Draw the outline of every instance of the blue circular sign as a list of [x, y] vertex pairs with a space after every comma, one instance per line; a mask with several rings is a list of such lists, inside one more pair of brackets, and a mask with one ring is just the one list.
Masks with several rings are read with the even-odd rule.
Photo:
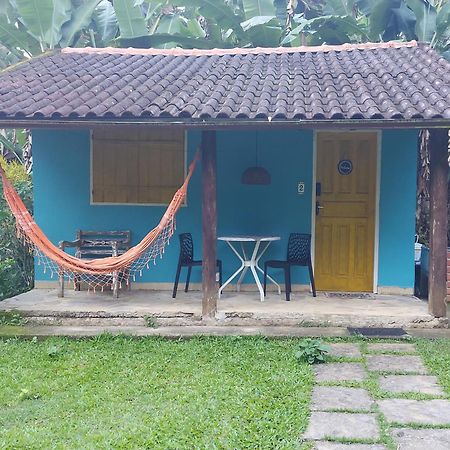
[[341, 175], [348, 175], [352, 172], [353, 168], [353, 165], [351, 160], [344, 159], [344, 160], [339, 161], [338, 166], [338, 170]]

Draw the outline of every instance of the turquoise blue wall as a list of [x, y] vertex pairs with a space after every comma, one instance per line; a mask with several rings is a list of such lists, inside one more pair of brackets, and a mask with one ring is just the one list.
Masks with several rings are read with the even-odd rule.
[[382, 139], [380, 205], [379, 234], [379, 286], [393, 286], [409, 288], [414, 286], [414, 247], [416, 191], [417, 153], [418, 132], [413, 130], [388, 130], [383, 132]]
[[[256, 132], [236, 132], [219, 132], [217, 137], [218, 153], [218, 235], [244, 233], [281, 235], [282, 241], [273, 245], [266, 254], [270, 257], [285, 257], [288, 234], [292, 231], [308, 232], [311, 228], [312, 143], [314, 134], [310, 131], [287, 131], [268, 133], [260, 133], [258, 137], [258, 163], [270, 169], [273, 184], [266, 186], [241, 185], [241, 176], [244, 169], [255, 164]], [[90, 156], [89, 131], [49, 130], [34, 130], [33, 137], [35, 208], [36, 220], [53, 242], [74, 238], [76, 229], [131, 229], [134, 242], [138, 242], [146, 233], [158, 223], [165, 207], [90, 205]], [[192, 232], [196, 248], [196, 257], [201, 258], [201, 195], [200, 170], [196, 170], [188, 194], [188, 206], [181, 209], [177, 218], [177, 232]], [[179, 246], [175, 235], [162, 260], [143, 273], [142, 282], [173, 282]], [[225, 278], [237, 268], [237, 260], [225, 243], [218, 242], [218, 255], [223, 261]], [[188, 137], [188, 158], [191, 159], [200, 141], [200, 133], [190, 133]], [[300, 268], [296, 271], [295, 282], [307, 282], [306, 271]], [[306, 188], [304, 195], [297, 195], [297, 181], [304, 181]], [[36, 277], [39, 281], [49, 279], [49, 274], [44, 274], [37, 266]], [[193, 275], [193, 281], [200, 281], [200, 268]]]
[[[285, 256], [288, 234], [293, 231], [309, 232], [311, 228], [312, 162], [313, 131], [284, 131], [258, 132], [234, 131], [230, 132], [218, 132], [218, 206], [218, 235], [235, 234], [279, 234], [283, 240], [273, 244], [267, 254], [268, 258]], [[138, 242], [159, 221], [165, 207], [90, 205], [90, 144], [89, 131], [57, 130], [34, 130], [33, 135], [35, 210], [36, 220], [53, 242], [74, 239], [76, 229], [131, 229], [134, 243]], [[413, 240], [414, 236], [416, 133], [403, 131], [383, 132], [380, 210], [380, 260], [379, 285], [413, 287]], [[200, 170], [197, 170], [191, 182], [188, 194], [188, 205], [179, 211], [177, 232], [191, 231], [196, 245], [196, 255], [201, 258], [201, 189]], [[173, 282], [178, 254], [178, 243], [175, 235], [162, 260], [143, 273], [142, 282]], [[255, 165], [255, 147], [258, 141], [258, 163], [270, 170], [273, 184], [266, 186], [242, 185], [240, 181], [244, 168]], [[225, 278], [237, 268], [237, 260], [225, 243], [218, 241], [218, 257], [223, 260]], [[188, 135], [188, 158], [191, 159], [200, 141], [200, 133], [193, 132]], [[306, 271], [301, 268], [295, 271], [293, 282], [307, 283]], [[46, 280], [50, 277], [37, 267], [36, 280]], [[297, 184], [301, 181], [305, 183], [305, 194], [297, 194]], [[193, 276], [193, 282], [200, 280], [200, 269]]]

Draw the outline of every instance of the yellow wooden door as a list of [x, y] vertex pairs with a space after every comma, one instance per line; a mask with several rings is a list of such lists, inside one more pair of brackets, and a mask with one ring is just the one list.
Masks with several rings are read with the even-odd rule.
[[373, 291], [374, 256], [375, 204], [377, 134], [372, 132], [358, 132], [332, 133], [324, 132], [317, 135], [317, 197], [315, 236], [315, 269], [316, 285], [318, 290], [335, 291]]

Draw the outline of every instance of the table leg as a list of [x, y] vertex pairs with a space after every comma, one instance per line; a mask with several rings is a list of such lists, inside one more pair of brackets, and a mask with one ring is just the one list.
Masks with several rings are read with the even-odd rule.
[[[241, 284], [248, 270], [248, 266], [246, 265], [242, 271], [242, 272], [237, 282], [236, 287], [237, 292], [240, 292]], [[241, 261], [245, 264], [248, 260], [247, 251], [246, 253], [244, 242], [241, 242], [241, 248], [243, 257], [243, 261]]]
[[[267, 279], [269, 279], [273, 284], [277, 286], [277, 290], [279, 295], [281, 295], [281, 288], [279, 284], [269, 275], [267, 275]], [[264, 274], [264, 270], [259, 267], [260, 266], [255, 266], [258, 271], [262, 274]]]
[[255, 280], [257, 286], [260, 293], [260, 301], [263, 302], [264, 302], [264, 293], [263, 288], [260, 281], [254, 266], [250, 266], [251, 271]]
[[259, 279], [256, 269], [255, 269], [258, 256], [258, 252], [260, 247], [261, 241], [256, 241], [254, 249], [251, 258], [249, 262], [249, 267], [252, 273], [258, 289], [260, 293], [260, 299], [262, 303], [264, 300], [264, 293], [263, 288]]
[[243, 269], [241, 274], [237, 282], [236, 288], [239, 293], [240, 291], [241, 284], [247, 272], [249, 267], [247, 266], [246, 265]]
[[242, 264], [230, 278], [226, 280], [224, 284], [220, 287], [218, 293], [218, 294], [219, 299], [225, 287], [245, 268], [246, 267]]
[[241, 263], [241, 266], [234, 272], [230, 278], [226, 280], [224, 284], [220, 287], [218, 292], [218, 296], [220, 299], [221, 293], [222, 293], [224, 288], [242, 271], [246, 269], [244, 260], [239, 253], [233, 246], [229, 241], [226, 241], [229, 246], [239, 259]]
[[[256, 259], [255, 266], [255, 267], [260, 273], [264, 274], [264, 270], [259, 267], [259, 261], [265, 252], [268, 248], [271, 243], [270, 241], [269, 241], [261, 252]], [[267, 275], [267, 277], [271, 282], [277, 286], [278, 294], [281, 295], [281, 288], [280, 286], [271, 276]]]

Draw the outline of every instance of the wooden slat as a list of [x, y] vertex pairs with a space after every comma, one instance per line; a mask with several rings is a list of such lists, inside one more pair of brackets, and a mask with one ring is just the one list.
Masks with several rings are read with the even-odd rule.
[[118, 130], [96, 130], [93, 135], [93, 202], [98, 203], [148, 203], [165, 204], [169, 203], [175, 192], [183, 182], [185, 165], [184, 156], [184, 131], [179, 129], [150, 131], [142, 127], [134, 129], [134, 134], [129, 133], [131, 129], [118, 127]]

